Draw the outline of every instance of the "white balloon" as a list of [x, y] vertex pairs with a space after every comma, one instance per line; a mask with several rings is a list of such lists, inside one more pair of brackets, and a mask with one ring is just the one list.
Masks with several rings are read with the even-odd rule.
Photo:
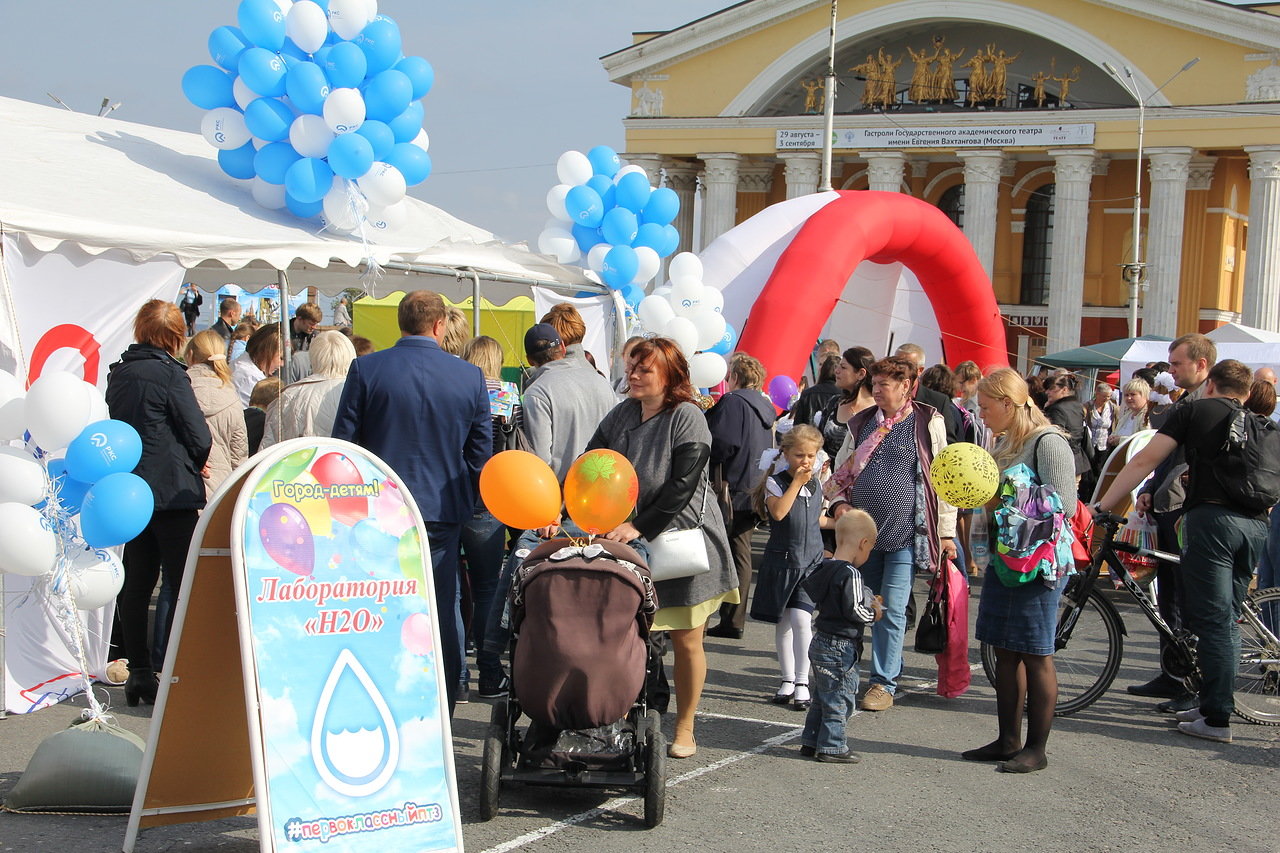
[[624, 175], [634, 172], [641, 174], [648, 180], [648, 174], [643, 168], [637, 165], [631, 164], [622, 167], [614, 176], [613, 181], [616, 185]]
[[283, 185], [271, 184], [256, 176], [252, 181], [250, 191], [255, 202], [266, 209], [275, 210], [284, 208], [286, 204], [286, 191]]
[[548, 192], [546, 199], [546, 206], [553, 217], [566, 223], [572, 223], [574, 220], [565, 207], [565, 198], [572, 187], [568, 184], [561, 183], [553, 186]]
[[652, 292], [652, 295], [660, 296], [665, 299], [669, 299], [672, 289], [670, 282], [668, 282], [655, 288]]
[[406, 184], [402, 173], [396, 168], [384, 162], [375, 162], [369, 171], [357, 180], [357, 184], [368, 199], [371, 206], [378, 207], [388, 207], [397, 203], [406, 195]]
[[80, 552], [72, 559], [68, 574], [70, 593], [78, 609], [84, 611], [97, 610], [115, 599], [123, 585], [124, 571], [120, 561], [111, 550], [86, 548]]
[[655, 250], [646, 246], [639, 246], [635, 250], [639, 262], [636, 275], [633, 279], [632, 284], [644, 285], [655, 277], [660, 269], [661, 259]]
[[704, 306], [690, 318], [698, 332], [698, 350], [705, 350], [713, 346], [723, 338], [726, 328], [726, 321], [721, 314]]
[[368, 24], [366, 0], [330, 0], [328, 7], [329, 23], [335, 33], [344, 40], [351, 40]]
[[366, 215], [367, 221], [376, 234], [381, 233], [393, 232], [401, 228], [407, 223], [409, 212], [407, 203], [403, 201], [391, 205], [379, 208], [370, 208]]
[[689, 278], [702, 281], [704, 273], [702, 263], [698, 257], [690, 252], [681, 252], [672, 257], [668, 270], [668, 276], [674, 282], [679, 278]]
[[43, 468], [30, 453], [23, 449], [15, 447], [0, 446], [0, 502], [11, 502], [27, 505], [33, 505], [40, 502], [45, 496], [46, 478]]
[[691, 317], [700, 310], [702, 293], [705, 288], [700, 279], [681, 278], [673, 280], [669, 299], [677, 316]]
[[666, 298], [655, 293], [645, 297], [638, 305], [637, 313], [642, 324], [651, 332], [660, 333], [675, 316], [670, 304]]
[[600, 243], [592, 247], [587, 254], [587, 264], [590, 269], [598, 273], [603, 272], [604, 258], [613, 247], [609, 244], [605, 243]]
[[[323, 217], [327, 226], [340, 232], [349, 232], [356, 229], [363, 218], [362, 207], [368, 208], [363, 198], [352, 189], [349, 193], [347, 180], [335, 176], [332, 187], [322, 200]], [[301, 3], [309, 0], [300, 0]]]
[[232, 107], [219, 107], [207, 112], [201, 122], [201, 133], [208, 143], [221, 150], [230, 150], [242, 147], [250, 140], [251, 134], [247, 127], [242, 113]]
[[45, 575], [54, 568], [57, 555], [57, 540], [54, 534], [48, 527], [40, 512], [29, 506], [17, 503], [0, 503], [0, 529], [6, 532], [0, 539], [0, 571], [26, 576], [37, 577]]
[[233, 95], [236, 102], [242, 111], [248, 104], [259, 97], [244, 81], [242, 77], [237, 76], [234, 81], [233, 86]]
[[33, 383], [26, 397], [26, 426], [36, 444], [46, 451], [55, 451], [67, 446], [91, 421], [95, 410], [94, 399], [98, 393], [95, 388], [73, 374], [61, 371], [43, 375]]
[[722, 291], [710, 286], [704, 286], [701, 296], [701, 306], [704, 310], [708, 308], [718, 313], [722, 313], [723, 309], [724, 300]]
[[424, 151], [429, 151], [429, 147], [430, 141], [429, 136], [423, 128], [412, 141], [413, 144], [419, 147]]
[[304, 157], [324, 158], [327, 154], [328, 149], [335, 136], [323, 117], [307, 114], [298, 116], [290, 126], [289, 141], [298, 154]]
[[0, 441], [8, 441], [21, 439], [26, 431], [25, 408], [25, 397], [18, 397], [0, 405]]
[[328, 36], [328, 19], [323, 9], [311, 0], [299, 0], [286, 11], [286, 35], [300, 48], [308, 54], [313, 54], [323, 46]]
[[576, 150], [563, 152], [557, 163], [557, 173], [560, 183], [572, 186], [584, 184], [593, 176], [594, 170], [586, 155]]
[[110, 418], [109, 409], [102, 391], [92, 384], [89, 384], [91, 409], [88, 423], [93, 423]]
[[539, 251], [545, 254], [554, 256], [561, 263], [573, 263], [581, 254], [575, 240], [566, 228], [555, 226], [549, 226], [542, 231], [538, 239]]
[[359, 90], [354, 88], [341, 88], [332, 90], [325, 100], [322, 111], [324, 123], [336, 134], [341, 134], [356, 131], [365, 120], [366, 110], [363, 97]]
[[[0, 369], [0, 412], [3, 412], [4, 408], [13, 401], [22, 399], [26, 393], [21, 381], [12, 374]], [[21, 437], [21, 432], [15, 435], [7, 435], [4, 424], [0, 421], [0, 440], [9, 440]]]
[[696, 352], [698, 332], [692, 321], [687, 318], [677, 316], [670, 320], [662, 330], [662, 335], [675, 341], [687, 359]]
[[371, 22], [378, 16], [378, 5], [377, 0], [365, 0], [366, 12], [366, 23]]
[[689, 360], [689, 366], [691, 383], [698, 388], [711, 388], [720, 383], [727, 374], [727, 364], [722, 355], [710, 352], [697, 352]]
[[283, 15], [287, 18], [289, 12], [294, 4], [294, 0], [273, 0]]

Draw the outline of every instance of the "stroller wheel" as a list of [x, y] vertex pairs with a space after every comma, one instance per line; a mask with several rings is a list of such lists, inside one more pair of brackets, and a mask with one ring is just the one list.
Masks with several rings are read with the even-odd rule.
[[661, 824], [664, 816], [666, 781], [666, 742], [660, 726], [660, 717], [655, 710], [650, 710], [645, 721], [646, 736], [643, 747], [645, 777], [644, 792], [644, 823], [647, 828], [653, 828]]
[[507, 723], [507, 710], [505, 701], [494, 705], [490, 724], [484, 741], [481, 774], [481, 786], [479, 802], [480, 820], [487, 821], [493, 819], [498, 812], [501, 782], [501, 771], [506, 762]]

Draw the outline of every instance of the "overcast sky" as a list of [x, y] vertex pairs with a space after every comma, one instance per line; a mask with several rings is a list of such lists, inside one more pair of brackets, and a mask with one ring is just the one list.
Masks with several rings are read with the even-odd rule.
[[[547, 215], [543, 199], [556, 180], [554, 165], [561, 152], [604, 144], [623, 150], [622, 120], [630, 109], [629, 90], [608, 81], [598, 57], [629, 45], [632, 31], [669, 30], [730, 5], [732, 0], [651, 0], [637, 5], [569, 0], [379, 0], [379, 10], [400, 24], [406, 55], [424, 56], [436, 69], [435, 89], [424, 100], [434, 173], [411, 193], [508, 240], [534, 243]], [[180, 77], [191, 65], [212, 64], [205, 44], [212, 28], [235, 24], [237, 0], [0, 0], [0, 95], [53, 106], [45, 92], [54, 93], [75, 110], [96, 114], [104, 96], [121, 103], [113, 118], [198, 132], [201, 112], [181, 94]]]

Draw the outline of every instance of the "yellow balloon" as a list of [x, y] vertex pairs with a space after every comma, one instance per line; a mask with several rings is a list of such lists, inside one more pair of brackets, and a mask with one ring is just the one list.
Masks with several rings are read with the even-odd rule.
[[332, 519], [329, 504], [319, 483], [310, 473], [304, 471], [296, 476], [292, 483], [293, 488], [278, 496], [274, 501], [292, 505], [301, 513], [306, 520], [314, 536], [329, 537], [331, 530]]
[[988, 452], [973, 443], [961, 442], [946, 446], [933, 460], [930, 471], [935, 491], [946, 502], [958, 508], [969, 509], [984, 505], [994, 496], [999, 484], [1000, 471], [994, 460]]

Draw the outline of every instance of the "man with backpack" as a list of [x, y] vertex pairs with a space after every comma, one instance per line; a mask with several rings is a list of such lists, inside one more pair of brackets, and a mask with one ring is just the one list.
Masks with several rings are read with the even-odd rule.
[[1183, 506], [1182, 603], [1186, 627], [1198, 637], [1197, 652], [1202, 681], [1198, 706], [1178, 712], [1178, 728], [1183, 734], [1224, 743], [1232, 742], [1229, 719], [1234, 707], [1234, 688], [1241, 648], [1238, 617], [1267, 534], [1266, 510], [1280, 498], [1280, 431], [1268, 420], [1243, 409], [1242, 402], [1248, 398], [1252, 376], [1250, 369], [1239, 361], [1228, 359], [1214, 365], [1208, 372], [1205, 397], [1178, 407], [1157, 434], [1124, 468], [1094, 509], [1108, 512], [1178, 447], [1185, 450], [1189, 474]]

